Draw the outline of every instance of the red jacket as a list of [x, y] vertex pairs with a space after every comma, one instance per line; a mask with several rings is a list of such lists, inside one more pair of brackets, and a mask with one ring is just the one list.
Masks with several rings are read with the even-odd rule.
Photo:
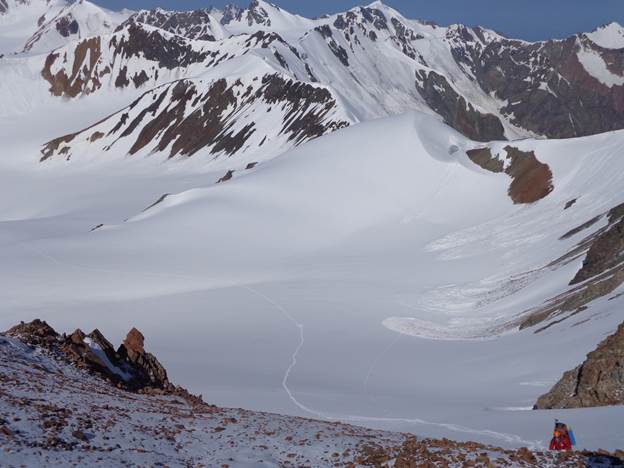
[[558, 437], [553, 437], [550, 443], [550, 450], [562, 451], [571, 450], [571, 443], [568, 435], [562, 435]]

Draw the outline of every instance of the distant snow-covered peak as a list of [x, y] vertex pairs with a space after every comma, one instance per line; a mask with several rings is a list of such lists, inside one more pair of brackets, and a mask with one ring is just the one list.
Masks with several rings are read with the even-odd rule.
[[64, 0], [0, 0], [0, 55], [14, 53], [21, 51], [25, 43], [37, 30], [42, 25], [58, 14], [62, 9], [68, 6], [68, 2]]
[[612, 22], [602, 26], [590, 33], [585, 34], [592, 42], [600, 47], [608, 49], [620, 49], [624, 48], [624, 27], [616, 22]]
[[286, 38], [296, 40], [307, 31], [313, 29], [319, 22], [293, 14], [271, 3], [261, 0], [252, 0], [248, 7], [244, 8], [234, 5], [226, 6], [220, 16], [220, 22], [233, 34], [237, 34], [253, 32], [261, 30], [269, 30], [285, 36]]
[[216, 10], [210, 9], [202, 9], [190, 11], [170, 11], [159, 8], [152, 10], [142, 10], [130, 17], [129, 21], [148, 24], [187, 38], [197, 40], [207, 40], [211, 41], [223, 39], [229, 35], [221, 24], [219, 18], [212, 13]]
[[129, 13], [128, 11], [119, 13], [104, 9], [86, 0], [79, 0], [64, 6], [56, 15], [48, 13], [39, 19], [39, 27], [26, 42], [23, 48], [24, 52], [38, 53], [49, 51], [64, 45], [73, 40], [81, 39], [92, 36], [110, 33], [122, 22], [126, 19]]

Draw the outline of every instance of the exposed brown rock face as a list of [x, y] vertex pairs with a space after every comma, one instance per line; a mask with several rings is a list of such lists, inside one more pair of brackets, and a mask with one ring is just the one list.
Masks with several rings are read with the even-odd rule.
[[506, 158], [509, 162], [506, 169], [504, 161], [493, 156], [489, 148], [483, 148], [467, 151], [467, 155], [474, 163], [491, 172], [498, 173], [504, 172], [512, 178], [508, 193], [514, 204], [531, 204], [544, 198], [554, 190], [552, 182], [552, 173], [549, 166], [539, 161], [533, 151], [525, 152], [511, 146], [505, 146], [505, 150], [507, 154]]
[[467, 154], [472, 161], [474, 163], [478, 165], [482, 168], [490, 172], [496, 173], [500, 173], [504, 172], [504, 161], [493, 157], [490, 148], [481, 148], [467, 151]]
[[573, 370], [566, 372], [558, 383], [546, 394], [540, 397], [535, 405], [535, 409], [572, 408], [618, 405], [624, 404], [624, 322], [616, 332], [601, 343], [595, 350], [588, 354], [584, 363]]
[[149, 61], [156, 62], [159, 67], [171, 70], [180, 67], [186, 67], [194, 63], [203, 62], [208, 56], [208, 52], [200, 52], [194, 49], [189, 42], [178, 36], [166, 37], [157, 31], [148, 30], [135, 23], [131, 22], [126, 27], [127, 35], [114, 36], [110, 44], [114, 49], [115, 56], [124, 57], [142, 57]]
[[547, 165], [538, 161], [533, 151], [527, 152], [523, 152], [516, 148], [508, 146], [505, 149], [511, 162], [506, 172], [513, 180], [509, 188], [509, 195], [515, 204], [526, 204], [533, 203], [547, 196], [553, 190], [552, 179], [552, 173]]
[[564, 40], [530, 43], [509, 39], [489, 40], [482, 28], [471, 29], [461, 26], [450, 30], [447, 38], [451, 44], [453, 56], [458, 63], [469, 70], [485, 93], [493, 93], [499, 99], [508, 103], [500, 111], [515, 125], [551, 138], [565, 138], [595, 134], [624, 127], [624, 86], [607, 86], [588, 73], [579, 61], [578, 54], [583, 48], [599, 55], [616, 75], [623, 76], [624, 55], [621, 50], [602, 49], [582, 34]]
[[504, 128], [499, 118], [491, 114], [485, 114], [478, 111], [462, 96], [451, 86], [445, 77], [433, 71], [420, 70], [416, 75], [416, 87], [427, 103], [432, 109], [443, 117], [446, 123], [472, 140], [479, 141], [505, 140]]
[[[50, 83], [50, 91], [53, 96], [72, 98], [97, 92], [106, 80], [110, 80], [117, 88], [125, 88], [133, 84], [137, 89], [149, 81], [158, 79], [158, 69], [170, 70], [187, 67], [192, 64], [205, 61], [209, 56], [208, 52], [201, 52], [195, 49], [188, 40], [178, 36], [166, 36], [155, 30], [147, 30], [139, 24], [130, 22], [118, 30], [119, 34], [115, 34], [109, 39], [105, 36], [98, 36], [86, 39], [78, 43], [74, 48], [64, 52], [60, 51], [51, 52], [46, 58], [41, 74], [44, 79]], [[122, 62], [133, 57], [141, 57], [154, 63], [154, 67], [144, 69], [133, 75], [128, 74], [128, 67]], [[62, 28], [63, 32], [71, 34], [74, 28], [73, 23], [58, 22], [56, 26]], [[116, 68], [114, 63], [120, 61], [122, 65]], [[114, 69], [119, 70], [115, 76], [111, 76]]]
[[520, 324], [521, 329], [533, 326], [557, 317], [562, 317], [538, 329], [536, 333], [544, 330], [555, 324], [572, 317], [586, 309], [590, 302], [613, 292], [624, 283], [624, 203], [596, 217], [563, 235], [561, 239], [569, 239], [588, 229], [605, 217], [609, 220], [607, 225], [584, 238], [566, 254], [552, 262], [548, 267], [553, 268], [568, 264], [573, 261], [578, 261], [582, 256], [586, 255], [582, 266], [570, 283], [573, 288], [548, 301], [545, 305], [536, 308], [530, 311]]
[[42, 73], [43, 78], [51, 84], [50, 91], [54, 96], [75, 97], [82, 93], [88, 94], [100, 88], [101, 84], [100, 77], [96, 72], [96, 67], [101, 55], [101, 41], [100, 37], [92, 37], [81, 42], [75, 47], [73, 67], [69, 75], [63, 67], [54, 74], [51, 69], [60, 57], [60, 53], [53, 52], [47, 56]]
[[23, 323], [8, 330], [5, 335], [18, 338], [29, 345], [43, 348], [60, 358], [68, 360], [78, 367], [86, 369], [110, 381], [117, 386], [131, 391], [160, 390], [173, 392], [178, 390], [169, 383], [165, 369], [153, 355], [144, 350], [144, 337], [139, 331], [133, 328], [128, 334], [123, 344], [115, 351], [114, 347], [102, 334], [99, 330], [95, 330], [88, 335], [78, 329], [68, 336], [60, 335], [45, 322], [40, 320], [35, 320], [29, 323]]

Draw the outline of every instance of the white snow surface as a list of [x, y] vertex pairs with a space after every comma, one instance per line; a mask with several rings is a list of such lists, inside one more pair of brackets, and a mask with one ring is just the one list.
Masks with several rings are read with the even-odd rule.
[[[4, 288], [0, 329], [39, 316], [59, 329], [98, 328], [117, 342], [132, 325], [142, 330], [174, 380], [219, 405], [341, 420], [377, 428], [509, 446], [545, 447], [554, 416], [573, 424], [581, 448], [621, 448], [622, 408], [553, 411], [524, 411], [566, 371], [574, 366], [621, 322], [622, 295], [596, 300], [586, 311], [539, 334], [508, 326], [520, 313], [564, 291], [581, 261], [553, 270], [541, 268], [573, 247], [581, 238], [558, 240], [564, 233], [623, 201], [621, 189], [623, 131], [574, 140], [515, 142], [520, 149], [532, 151], [553, 170], [555, 191], [533, 205], [513, 205], [507, 194], [508, 176], [485, 172], [468, 160], [464, 150], [477, 146], [433, 117], [418, 113], [367, 122], [312, 141], [226, 183], [213, 185], [222, 172], [201, 158], [167, 163], [152, 158], [37, 162], [39, 142], [75, 128], [86, 115], [107, 115], [118, 104], [96, 96], [68, 103], [48, 102], [43, 112], [0, 120], [0, 137], [5, 144], [0, 173], [0, 279]], [[143, 212], [163, 194], [171, 194], [163, 202]], [[577, 197], [574, 207], [564, 211], [564, 204]], [[504, 143], [493, 143], [493, 152], [500, 152]]]
[[[74, 1], [66, 0], [8, 0], [8, 10], [6, 14], [0, 16], [0, 54], [19, 54], [25, 52], [29, 55], [42, 54], [78, 39], [112, 32], [115, 28], [131, 15], [132, 11], [125, 9], [119, 12], [111, 11], [100, 7], [86, 0], [78, 0]], [[75, 20], [78, 26], [78, 32], [67, 37], [63, 37], [56, 28], [57, 22], [64, 17], [68, 23]]]
[[609, 87], [624, 85], [624, 76], [621, 76], [609, 70], [608, 65], [600, 54], [590, 48], [584, 47], [582, 46], [577, 54], [579, 60], [587, 72], [601, 82]]
[[592, 32], [585, 35], [593, 42], [600, 47], [611, 49], [620, 49], [624, 48], [624, 28], [616, 22], [612, 22], [599, 28]]

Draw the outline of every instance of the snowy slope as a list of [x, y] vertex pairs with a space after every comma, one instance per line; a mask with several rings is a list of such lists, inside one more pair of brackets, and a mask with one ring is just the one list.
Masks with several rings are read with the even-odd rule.
[[[624, 274], [618, 233], [622, 222], [623, 64], [617, 23], [560, 41], [533, 43], [508, 39], [484, 28], [444, 27], [408, 19], [379, 2], [314, 21], [294, 16], [265, 2], [253, 2], [249, 9], [208, 10], [196, 20], [164, 12], [146, 13], [110, 32], [70, 41], [53, 51], [13, 54], [0, 59], [0, 278], [4, 293], [0, 328], [40, 315], [58, 327], [104, 328], [115, 339], [133, 325], [145, 330], [176, 379], [218, 404], [347, 421], [379, 428], [511, 446], [543, 447], [555, 416], [577, 428], [580, 448], [621, 448], [622, 408], [529, 412], [536, 399], [620, 324]], [[31, 4], [11, 3], [0, 19], [15, 26], [45, 10], [33, 0]], [[12, 50], [21, 37], [14, 26], [1, 30], [3, 50]], [[592, 134], [574, 139], [543, 139]]]
[[[41, 315], [58, 326], [74, 322], [84, 328], [102, 326], [114, 337], [133, 324], [145, 330], [175, 378], [219, 404], [348, 421], [375, 427], [513, 446], [543, 447], [554, 416], [565, 420], [581, 430], [580, 447], [615, 449], [621, 444], [612, 428], [621, 424], [621, 409], [526, 411], [561, 373], [583, 361], [584, 355], [620, 323], [621, 284], [570, 317], [554, 316], [522, 330], [520, 320], [531, 316], [533, 309], [569, 289], [568, 283], [580, 269], [583, 256], [549, 267], [582, 239], [604, 226], [606, 218], [576, 236], [561, 239], [567, 232], [623, 202], [620, 189], [621, 131], [584, 139], [553, 141], [527, 140], [513, 144], [525, 152], [534, 151], [537, 160], [551, 170], [553, 190], [535, 203], [515, 203], [509, 193], [511, 176], [482, 169], [467, 156], [466, 150], [483, 148], [428, 115], [410, 115], [365, 123], [317, 139], [247, 172], [235, 173], [233, 179], [214, 185], [223, 168], [213, 170], [198, 158], [164, 167], [157, 159], [77, 161], [72, 166], [53, 158], [43, 166], [15, 161], [6, 178], [10, 192], [0, 207], [4, 230], [1, 250], [7, 326], [25, 316]], [[507, 143], [485, 145], [504, 159]]]
[[42, 24], [58, 14], [67, 4], [62, 0], [55, 1], [39, 0], [24, 1], [20, 0], [4, 0], [0, 2], [0, 55], [6, 55], [13, 53], [22, 51], [24, 45], [28, 39]]

